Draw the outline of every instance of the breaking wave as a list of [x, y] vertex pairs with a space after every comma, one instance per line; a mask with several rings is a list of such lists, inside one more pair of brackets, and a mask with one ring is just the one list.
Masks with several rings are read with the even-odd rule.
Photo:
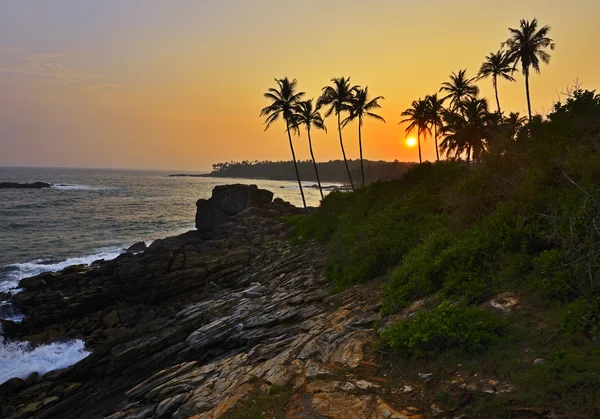
[[26, 342], [6, 342], [0, 337], [0, 384], [14, 377], [25, 379], [32, 373], [36, 372], [42, 375], [51, 371], [65, 368], [75, 364], [86, 357], [91, 353], [84, 348], [84, 342], [80, 340], [75, 340], [41, 345], [33, 348]]

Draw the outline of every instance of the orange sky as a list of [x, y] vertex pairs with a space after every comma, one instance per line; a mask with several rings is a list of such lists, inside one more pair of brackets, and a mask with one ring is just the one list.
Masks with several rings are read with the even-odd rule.
[[[290, 159], [289, 147], [281, 124], [264, 134], [259, 112], [266, 103], [261, 94], [272, 85], [274, 76], [296, 78], [308, 97], [316, 97], [333, 76], [351, 76], [353, 84], [368, 85], [372, 94], [385, 96], [381, 113], [388, 124], [368, 120], [363, 136], [366, 159], [418, 160], [417, 150], [405, 147], [403, 127], [397, 125], [402, 111], [416, 98], [436, 92], [451, 72], [465, 67], [473, 77], [487, 53], [498, 50], [500, 42], [508, 37], [508, 26], [517, 27], [520, 18], [538, 18], [542, 24], [548, 24], [557, 46], [550, 65], [542, 67], [542, 74], [531, 77], [533, 110], [546, 113], [562, 91], [578, 77], [586, 88], [600, 88], [600, 75], [596, 63], [600, 47], [600, 2], [589, 0], [505, 1], [501, 2], [423, 0], [419, 2], [395, 0], [306, 0], [302, 2], [283, 0], [162, 1], [154, 0], [103, 1], [60, 0], [46, 3], [15, 2], [5, 6], [0, 17], [0, 165], [141, 168], [184, 170], [208, 170], [214, 162], [229, 160]], [[516, 83], [500, 82], [500, 101], [504, 110], [526, 112], [523, 80], [519, 73]], [[333, 118], [327, 121], [329, 134], [315, 133], [313, 138], [318, 161], [341, 158]], [[351, 124], [344, 131], [348, 157], [358, 157], [356, 126]], [[299, 159], [309, 158], [305, 136], [294, 139]], [[483, 94], [492, 99], [491, 79], [479, 82]], [[424, 143], [424, 159], [436, 156], [430, 139]]]

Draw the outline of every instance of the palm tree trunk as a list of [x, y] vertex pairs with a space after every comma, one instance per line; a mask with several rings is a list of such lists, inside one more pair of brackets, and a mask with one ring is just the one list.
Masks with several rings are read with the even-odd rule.
[[344, 148], [342, 136], [341, 125], [340, 114], [341, 113], [337, 112], [338, 122], [338, 130], [341, 148], [345, 165], [349, 179], [351, 186], [353, 192], [354, 190], [354, 186], [351, 175], [348, 165]]
[[434, 137], [436, 152], [436, 157], [438, 162], [440, 161], [439, 154], [438, 145], [437, 128], [437, 124], [434, 124]]
[[419, 131], [418, 133], [418, 147], [419, 157], [420, 163], [422, 163], [421, 150], [420, 133]]
[[497, 81], [497, 77], [498, 76], [494, 75], [493, 83], [494, 87], [496, 100], [497, 104], [498, 110], [499, 115], [502, 115], [500, 105], [498, 91]]
[[467, 158], [466, 163], [467, 161], [467, 166], [470, 165], [471, 157], [471, 147], [470, 144], [467, 148]]
[[311, 137], [310, 132], [310, 128], [307, 128], [308, 139], [309, 143], [309, 148], [314, 167], [318, 185], [322, 201], [324, 198], [320, 180], [319, 176], [316, 162], [313, 151]]
[[529, 75], [528, 71], [525, 71], [525, 75], [526, 93], [528, 109], [529, 121], [531, 122], [532, 117], [531, 106], [530, 98], [529, 81]]
[[365, 186], [365, 179], [363, 163], [362, 143], [361, 134], [362, 119], [359, 116], [358, 127], [358, 135], [359, 141], [360, 159], [361, 170], [362, 182], [362, 186]]
[[286, 125], [289, 142], [291, 150], [295, 168], [295, 170], [300, 191], [302, 198], [305, 214], [308, 215], [308, 212], [305, 198], [300, 178], [297, 164], [294, 150], [288, 122], [286, 119]]

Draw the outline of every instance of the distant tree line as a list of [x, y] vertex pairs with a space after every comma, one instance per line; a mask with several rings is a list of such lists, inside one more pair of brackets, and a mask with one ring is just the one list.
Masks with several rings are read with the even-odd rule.
[[[216, 177], [230, 177], [257, 178], [279, 180], [297, 180], [293, 161], [244, 161], [239, 162], [226, 162], [213, 164], [213, 171], [207, 176]], [[401, 162], [397, 160], [392, 162], [363, 160], [365, 179], [367, 183], [382, 179], [398, 177], [415, 164], [410, 162]], [[343, 159], [324, 162], [316, 162], [321, 182], [345, 183], [349, 180]], [[304, 181], [316, 182], [317, 179], [312, 160], [297, 161], [300, 178]], [[352, 175], [361, 176], [361, 165], [360, 160], [348, 160], [348, 166]]]

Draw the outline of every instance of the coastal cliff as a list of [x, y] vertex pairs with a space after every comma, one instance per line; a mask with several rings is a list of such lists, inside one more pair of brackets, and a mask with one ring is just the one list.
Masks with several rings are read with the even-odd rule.
[[[83, 339], [91, 355], [72, 367], [25, 380], [14, 379], [0, 386], [4, 416], [51, 418], [152, 418], [221, 417], [250, 395], [273, 386], [290, 386], [293, 395], [284, 406], [292, 417], [406, 417], [382, 398], [371, 391], [382, 384], [356, 377], [341, 381], [337, 375], [362, 366], [371, 372], [374, 365], [369, 355], [373, 326], [379, 307], [371, 288], [358, 287], [333, 297], [323, 273], [324, 249], [316, 244], [294, 249], [288, 242], [293, 231], [279, 220], [282, 215], [298, 213], [298, 209], [279, 200], [271, 201], [272, 194], [252, 188], [236, 186], [229, 189], [252, 199], [246, 201], [260, 206], [238, 205], [227, 221], [210, 230], [194, 231], [155, 242], [140, 254], [126, 253], [115, 260], [98, 262], [88, 266], [74, 266], [58, 273], [49, 273], [21, 280], [22, 291], [13, 300], [25, 316], [21, 324], [3, 323], [7, 336], [39, 344], [66, 338]], [[200, 203], [199, 214], [205, 208], [223, 200]], [[254, 195], [264, 197], [253, 202]]]

